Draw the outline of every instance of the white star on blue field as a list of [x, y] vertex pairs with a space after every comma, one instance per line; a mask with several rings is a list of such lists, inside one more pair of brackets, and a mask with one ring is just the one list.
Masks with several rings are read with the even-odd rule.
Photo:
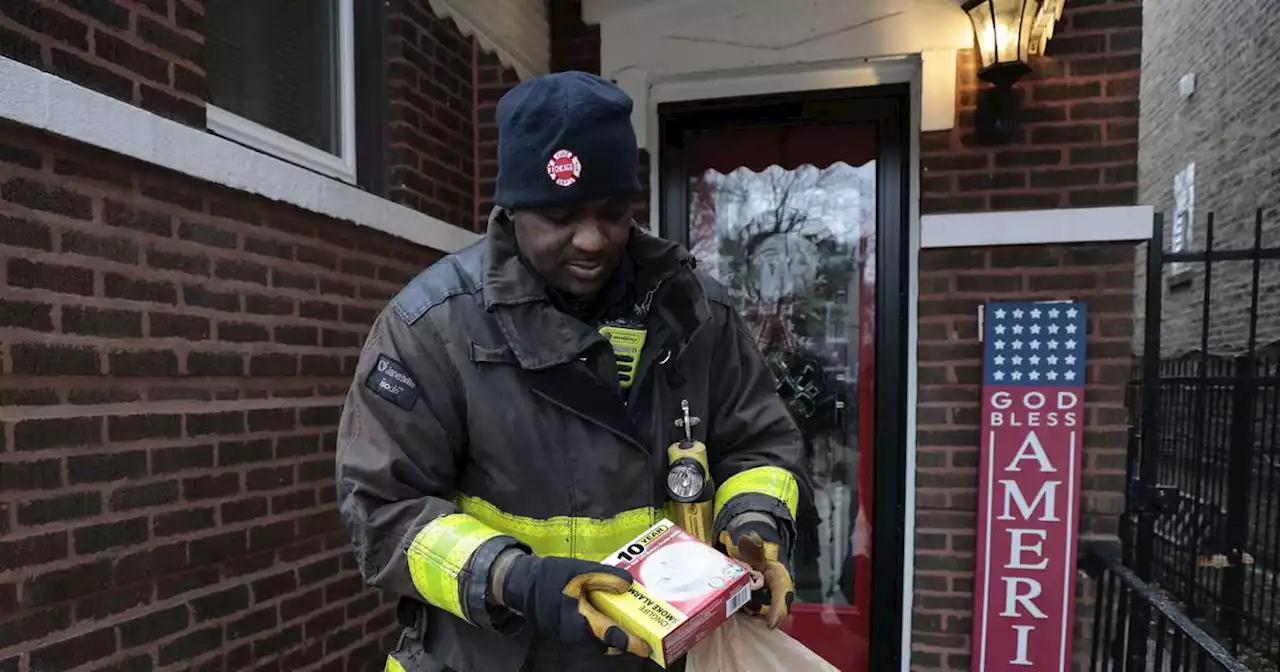
[[1084, 303], [1022, 302], [994, 302], [986, 305], [984, 343], [984, 379], [986, 384], [996, 386], [1073, 387], [1083, 386], [1085, 373], [1086, 312]]

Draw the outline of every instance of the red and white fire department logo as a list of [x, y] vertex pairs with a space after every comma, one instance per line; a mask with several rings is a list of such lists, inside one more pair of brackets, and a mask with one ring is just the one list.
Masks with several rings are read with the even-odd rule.
[[547, 165], [547, 172], [549, 176], [558, 186], [565, 187], [573, 185], [581, 174], [581, 162], [575, 153], [565, 149], [560, 149], [553, 154]]

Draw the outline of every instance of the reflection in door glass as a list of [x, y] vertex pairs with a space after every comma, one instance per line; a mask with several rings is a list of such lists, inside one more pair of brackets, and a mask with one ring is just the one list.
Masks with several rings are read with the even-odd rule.
[[855, 606], [864, 615], [868, 604], [871, 430], [874, 347], [875, 161], [858, 166], [838, 162], [821, 169], [809, 164], [790, 170], [774, 165], [757, 173], [741, 167], [725, 175], [712, 169], [692, 177], [690, 187], [690, 247], [704, 269], [728, 288], [778, 380], [780, 392], [803, 432], [807, 465], [815, 487], [814, 511], [801, 512], [794, 568], [798, 602]]

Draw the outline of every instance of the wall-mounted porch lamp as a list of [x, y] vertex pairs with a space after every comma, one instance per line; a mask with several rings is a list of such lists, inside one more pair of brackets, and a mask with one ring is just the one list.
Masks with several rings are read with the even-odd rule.
[[1052, 35], [1055, 23], [1061, 16], [1064, 0], [966, 0], [962, 6], [972, 22], [980, 64], [978, 76], [993, 86], [979, 92], [977, 111], [977, 134], [985, 142], [995, 143], [1008, 140], [1017, 130], [1017, 99], [1012, 86], [1032, 70], [1028, 62], [1030, 56], [1041, 54]]

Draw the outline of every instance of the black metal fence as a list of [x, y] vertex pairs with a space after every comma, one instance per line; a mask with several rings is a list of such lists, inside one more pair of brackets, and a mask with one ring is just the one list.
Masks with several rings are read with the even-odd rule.
[[[1166, 488], [1166, 498], [1150, 529], [1150, 579], [1181, 603], [1187, 615], [1198, 619], [1236, 650], [1246, 649], [1266, 653], [1280, 648], [1280, 453], [1276, 449], [1280, 435], [1280, 359], [1273, 354], [1227, 357], [1196, 354], [1161, 362], [1156, 411], [1161, 424], [1157, 447], [1141, 459], [1155, 464], [1156, 482]], [[1142, 382], [1139, 376], [1131, 387], [1132, 411], [1140, 419]]]
[[1082, 568], [1094, 581], [1092, 622], [1089, 637], [1089, 669], [1098, 672], [1128, 672], [1133, 671], [1178, 672], [1182, 670], [1240, 672], [1251, 672], [1250, 668], [1235, 659], [1227, 649], [1180, 611], [1178, 605], [1142, 580], [1122, 563], [1119, 550], [1112, 546], [1094, 546], [1087, 549]]
[[[1262, 261], [1280, 259], [1280, 250], [1262, 247], [1263, 215], [1258, 211], [1250, 248], [1214, 250], [1214, 217], [1207, 219], [1205, 251], [1168, 253], [1162, 249], [1162, 224], [1158, 218], [1148, 253], [1143, 355], [1129, 387], [1130, 431], [1127, 510], [1122, 520], [1123, 562], [1094, 558], [1101, 565], [1097, 608], [1122, 626], [1110, 633], [1105, 622], [1095, 623], [1099, 646], [1124, 649], [1118, 659], [1111, 650], [1105, 660], [1128, 660], [1123, 670], [1176, 669], [1194, 659], [1198, 669], [1248, 670], [1241, 661], [1258, 670], [1280, 668], [1280, 441], [1280, 354], [1257, 346]], [[1163, 298], [1166, 265], [1199, 266], [1200, 350], [1173, 358], [1162, 358]], [[1247, 333], [1239, 336], [1240, 347], [1230, 354], [1210, 353], [1211, 309], [1214, 305], [1214, 267], [1229, 262], [1248, 263], [1248, 300], [1242, 303]], [[1113, 586], [1119, 597], [1100, 592]], [[1166, 639], [1178, 645], [1169, 650]]]

